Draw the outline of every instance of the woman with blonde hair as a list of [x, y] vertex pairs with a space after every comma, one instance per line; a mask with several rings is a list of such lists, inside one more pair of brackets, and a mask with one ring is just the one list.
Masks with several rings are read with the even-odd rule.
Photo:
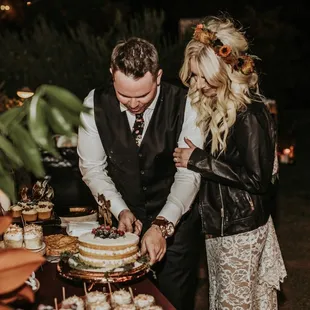
[[258, 87], [258, 78], [254, 63], [256, 57], [248, 54], [248, 43], [241, 29], [236, 27], [232, 19], [224, 17], [209, 17], [196, 27], [192, 40], [187, 45], [180, 74], [183, 84], [190, 88], [188, 95], [198, 114], [197, 123], [205, 139], [204, 151], [197, 147], [189, 140], [185, 139], [189, 147], [175, 149], [174, 160], [177, 167], [184, 167], [201, 174], [202, 178], [199, 196], [199, 208], [206, 237], [206, 246], [209, 274], [209, 309], [249, 309], [272, 310], [278, 308], [276, 291], [286, 276], [286, 271], [272, 220], [270, 214], [274, 206], [271, 197], [277, 176], [276, 137], [275, 125]]

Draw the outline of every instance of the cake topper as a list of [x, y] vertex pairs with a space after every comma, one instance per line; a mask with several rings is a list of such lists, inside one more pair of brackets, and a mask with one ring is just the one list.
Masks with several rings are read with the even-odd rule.
[[105, 227], [106, 226], [112, 226], [112, 218], [111, 209], [110, 211], [111, 205], [110, 200], [106, 200], [105, 196], [102, 194], [98, 194], [98, 202], [99, 212], [102, 217], [103, 217]]

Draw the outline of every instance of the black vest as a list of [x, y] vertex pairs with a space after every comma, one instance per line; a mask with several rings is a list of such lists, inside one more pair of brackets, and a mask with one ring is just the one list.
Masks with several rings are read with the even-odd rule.
[[176, 170], [173, 155], [182, 128], [186, 99], [186, 91], [170, 84], [161, 83], [161, 90], [151, 119], [140, 146], [136, 145], [132, 136], [126, 113], [120, 111], [120, 104], [116, 97], [113, 86], [107, 90], [96, 89], [94, 96], [94, 112], [96, 124], [103, 146], [107, 155], [108, 164], [107, 169], [108, 173], [125, 202], [136, 217], [143, 221], [150, 221], [154, 219], [165, 204], [174, 180]]

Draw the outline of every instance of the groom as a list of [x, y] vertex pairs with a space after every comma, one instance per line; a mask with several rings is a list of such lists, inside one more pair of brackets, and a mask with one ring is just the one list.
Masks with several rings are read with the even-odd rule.
[[159, 68], [158, 53], [154, 46], [149, 42], [139, 38], [131, 38], [116, 45], [112, 53], [110, 70], [114, 84], [107, 88], [99, 88], [91, 91], [84, 101], [85, 106], [93, 108], [93, 114], [81, 114], [84, 127], [79, 128], [78, 143], [78, 152], [80, 159], [80, 168], [83, 178], [95, 197], [102, 193], [111, 203], [111, 211], [119, 223], [119, 229], [142, 235], [141, 248], [142, 254], [148, 252], [157, 276], [157, 284], [163, 293], [178, 310], [194, 310], [194, 300], [199, 261], [200, 235], [200, 220], [197, 208], [193, 203], [200, 184], [200, 175], [183, 168], [176, 169], [172, 155], [175, 147], [186, 147], [183, 141], [186, 136], [202, 148], [202, 141], [199, 129], [195, 127], [196, 114], [187, 99], [185, 90], [161, 81], [163, 71]]

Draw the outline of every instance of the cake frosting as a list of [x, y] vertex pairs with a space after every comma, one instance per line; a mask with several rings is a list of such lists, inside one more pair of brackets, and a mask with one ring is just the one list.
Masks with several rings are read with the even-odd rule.
[[86, 294], [86, 303], [90, 304], [92, 303], [103, 302], [107, 301], [107, 294], [99, 291], [93, 291]]
[[33, 221], [37, 220], [37, 213], [38, 213], [35, 207], [33, 206], [31, 207], [27, 206], [29, 207], [25, 207], [22, 212], [22, 215], [25, 221]]
[[24, 239], [25, 247], [29, 249], [37, 249], [41, 247], [42, 247], [43, 239], [43, 234], [42, 227], [38, 225], [32, 224], [28, 225], [27, 224], [24, 228]]
[[12, 212], [12, 217], [17, 218], [15, 217], [20, 217], [22, 212], [22, 207], [20, 205], [16, 204], [14, 206], [13, 204], [10, 208], [11, 214]]
[[138, 257], [138, 247], [139, 237], [132, 233], [125, 233], [114, 228], [100, 226], [92, 231], [81, 235], [78, 240], [79, 254], [79, 259], [83, 262], [93, 267], [116, 268], [135, 261]]
[[155, 304], [155, 299], [152, 295], [144, 294], [140, 294], [134, 297], [134, 301], [135, 305], [139, 308], [145, 308]]
[[111, 305], [108, 302], [104, 301], [96, 301], [98, 302], [91, 303], [86, 305], [86, 310], [109, 310], [111, 309]]
[[74, 295], [62, 301], [61, 305], [60, 310], [65, 309], [71, 309], [80, 310], [84, 310], [84, 303], [83, 299], [79, 297]]
[[15, 224], [11, 224], [6, 231], [4, 235], [4, 242], [6, 247], [9, 248], [21, 248], [23, 245], [23, 232], [22, 228]]
[[112, 302], [115, 306], [120, 305], [128, 305], [132, 303], [132, 300], [131, 295], [128, 291], [124, 290], [117, 290], [112, 293], [111, 300]]

